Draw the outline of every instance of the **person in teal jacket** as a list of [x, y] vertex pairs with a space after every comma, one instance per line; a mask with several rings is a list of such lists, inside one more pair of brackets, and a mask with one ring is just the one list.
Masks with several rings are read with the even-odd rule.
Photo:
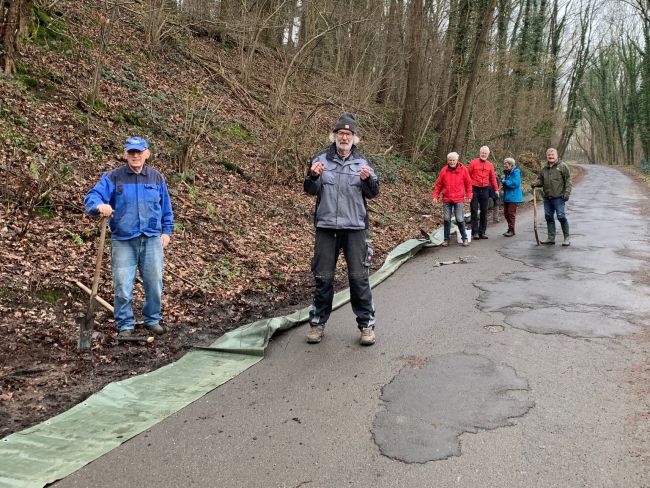
[[511, 237], [515, 235], [515, 225], [517, 206], [523, 201], [521, 183], [521, 173], [514, 159], [509, 157], [504, 160], [504, 174], [502, 181], [504, 216], [508, 226], [507, 230], [503, 235], [507, 237]]
[[114, 317], [120, 336], [130, 337], [135, 327], [135, 320], [132, 308], [134, 282], [138, 269], [142, 279], [145, 295], [142, 313], [145, 328], [156, 334], [164, 334], [164, 328], [160, 325], [163, 282], [163, 250], [169, 243], [173, 228], [173, 214], [165, 179], [157, 170], [144, 164], [150, 155], [147, 141], [139, 137], [130, 137], [125, 143], [124, 154], [127, 164], [103, 174], [98, 182], [86, 195], [84, 201], [86, 212], [92, 216], [110, 217], [109, 224], [111, 232], [111, 260], [114, 294]]

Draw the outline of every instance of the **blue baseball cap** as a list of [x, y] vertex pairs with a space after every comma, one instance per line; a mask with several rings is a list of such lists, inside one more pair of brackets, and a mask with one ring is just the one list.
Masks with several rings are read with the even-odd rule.
[[131, 137], [126, 140], [124, 147], [124, 150], [128, 152], [128, 151], [135, 150], [142, 152], [148, 149], [148, 144], [146, 140], [140, 137]]

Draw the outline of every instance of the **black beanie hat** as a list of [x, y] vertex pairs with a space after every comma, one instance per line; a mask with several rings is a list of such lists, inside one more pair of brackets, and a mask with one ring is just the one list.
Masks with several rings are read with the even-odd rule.
[[342, 113], [332, 131], [334, 133], [342, 129], [348, 130], [355, 134], [357, 133], [357, 122], [355, 117], [353, 114], [346, 112]]

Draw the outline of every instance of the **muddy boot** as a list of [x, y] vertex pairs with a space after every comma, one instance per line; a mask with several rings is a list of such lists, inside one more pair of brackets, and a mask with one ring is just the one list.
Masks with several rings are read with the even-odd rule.
[[562, 245], [563, 246], [570, 246], [570, 237], [569, 226], [568, 221], [565, 220], [564, 222], [561, 222], [561, 226], [563, 233], [564, 239]]
[[369, 346], [375, 344], [376, 337], [373, 328], [369, 327], [361, 329], [361, 331], [360, 344], [364, 346]]
[[541, 244], [549, 245], [553, 245], [555, 244], [555, 240], [556, 230], [555, 222], [554, 221], [552, 222], [547, 222], [547, 240], [542, 242]]
[[315, 344], [320, 343], [323, 337], [324, 333], [324, 327], [319, 325], [316, 326], [312, 325], [309, 331], [306, 336], [307, 343], [311, 344]]

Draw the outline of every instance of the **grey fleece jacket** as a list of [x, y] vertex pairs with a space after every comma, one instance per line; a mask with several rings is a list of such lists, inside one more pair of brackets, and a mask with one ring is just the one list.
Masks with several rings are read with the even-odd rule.
[[[379, 194], [379, 181], [374, 168], [361, 152], [354, 145], [349, 156], [343, 160], [338, 154], [334, 143], [312, 158], [309, 166], [313, 165], [316, 161], [320, 161], [326, 167], [320, 176], [312, 175], [309, 168], [304, 183], [304, 189], [307, 194], [317, 196], [314, 222], [316, 227], [325, 229], [358, 230], [368, 228], [367, 204], [365, 200], [373, 198]], [[370, 177], [365, 180], [360, 180], [359, 173], [365, 164], [370, 168]]]

